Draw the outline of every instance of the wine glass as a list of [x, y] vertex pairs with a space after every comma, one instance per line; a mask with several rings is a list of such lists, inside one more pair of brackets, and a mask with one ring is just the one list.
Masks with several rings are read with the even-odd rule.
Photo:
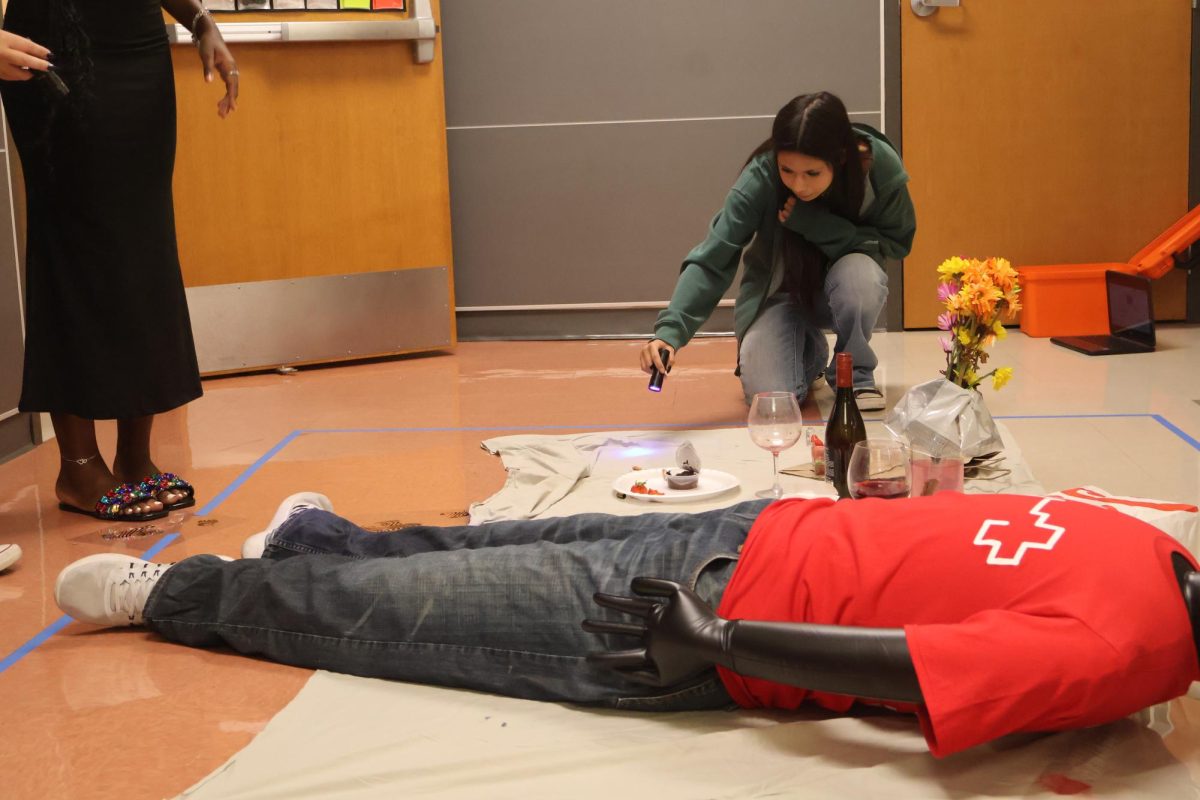
[[911, 469], [908, 448], [903, 442], [889, 439], [866, 439], [855, 444], [848, 464], [847, 481], [851, 497], [856, 500], [868, 497], [891, 499], [909, 497], [911, 485]]
[[778, 471], [778, 453], [793, 446], [801, 437], [803, 430], [802, 416], [795, 395], [790, 392], [764, 392], [755, 394], [752, 400], [748, 417], [748, 428], [751, 439], [757, 446], [772, 452], [774, 484], [772, 488], [757, 492], [756, 497], [779, 499], [783, 494]]

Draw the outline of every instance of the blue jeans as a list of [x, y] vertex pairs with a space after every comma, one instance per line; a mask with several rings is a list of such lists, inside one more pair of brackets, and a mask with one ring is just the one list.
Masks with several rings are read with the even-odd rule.
[[296, 513], [270, 535], [263, 558], [225, 562], [212, 555], [188, 558], [169, 568], [154, 587], [143, 612], [147, 626], [168, 639], [194, 646], [224, 646], [283, 663], [364, 676], [482, 690], [522, 698], [648, 710], [694, 710], [726, 707], [732, 703], [714, 669], [677, 687], [645, 687], [585, 661], [589, 652], [637, 646], [632, 638], [586, 634], [579, 625], [584, 618], [620, 620], [620, 615], [595, 605], [592, 593], [630, 594], [630, 581], [637, 576], [663, 577], [688, 585], [715, 608], [733, 571], [741, 544], [767, 501], [754, 501], [700, 514], [584, 515], [542, 520], [500, 522], [474, 527], [415, 527], [389, 533], [370, 533], [335, 515], [314, 508]]
[[780, 292], [767, 299], [743, 338], [739, 352], [739, 371], [747, 403], [760, 391], [793, 391], [802, 402], [815, 379], [826, 369], [831, 385], [837, 377], [822, 329], [831, 328], [836, 337], [833, 353], [848, 352], [854, 359], [854, 386], [858, 388], [875, 387], [874, 371], [879, 361], [869, 344], [873, 330], [887, 298], [887, 274], [871, 257], [854, 252], [837, 260], [830, 267], [825, 279], [823, 294], [815, 299], [811, 310], [792, 301], [788, 293]]

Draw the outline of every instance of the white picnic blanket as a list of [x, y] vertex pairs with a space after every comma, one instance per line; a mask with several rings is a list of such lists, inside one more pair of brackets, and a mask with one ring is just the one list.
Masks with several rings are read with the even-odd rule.
[[[722, 507], [753, 498], [757, 490], [771, 487], [771, 455], [753, 444], [744, 428], [716, 429], [668, 431], [624, 431], [553, 436], [521, 435], [500, 437], [484, 441], [481, 446], [500, 457], [507, 472], [507, 483], [498, 493], [470, 507], [471, 525], [500, 520], [566, 515], [588, 511], [616, 514], [633, 514], [662, 510], [699, 511]], [[694, 502], [649, 507], [647, 499], [615, 497], [612, 487], [613, 480], [637, 467], [652, 469], [675, 466], [675, 450], [685, 441], [691, 442], [700, 456], [703, 466], [735, 475], [740, 483], [736, 490]], [[1013, 436], [1003, 425], [998, 425], [1004, 442], [1003, 458], [995, 469], [982, 472], [984, 478], [966, 481], [965, 492], [989, 493], [1044, 494], [1043, 488], [1032, 475]], [[836, 496], [831, 486], [823, 481], [784, 475], [780, 479], [786, 493]], [[798, 446], [780, 455], [780, 469], [810, 461], [808, 448]]]

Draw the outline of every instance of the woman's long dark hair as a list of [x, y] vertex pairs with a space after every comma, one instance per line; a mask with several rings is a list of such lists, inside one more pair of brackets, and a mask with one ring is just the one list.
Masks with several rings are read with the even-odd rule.
[[[834, 214], [858, 223], [864, 196], [864, 178], [870, 162], [870, 146], [852, 129], [844, 103], [828, 91], [797, 96], [784, 106], [775, 117], [771, 136], [750, 154], [746, 164], [765, 152], [794, 152], [819, 159], [829, 164], [833, 174], [832, 184], [819, 199], [811, 201], [825, 203]], [[784, 288], [809, 307], [822, 288], [827, 259], [817, 248], [798, 234], [784, 227], [782, 231], [782, 255], [785, 272]], [[781, 206], [786, 197], [780, 199]]]

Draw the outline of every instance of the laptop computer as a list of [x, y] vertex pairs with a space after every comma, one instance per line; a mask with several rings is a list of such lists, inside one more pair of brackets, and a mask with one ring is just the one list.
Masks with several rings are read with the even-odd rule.
[[1110, 335], [1051, 337], [1053, 343], [1091, 356], [1100, 355], [1153, 352], [1156, 345], [1151, 297], [1151, 281], [1146, 277], [1109, 270], [1105, 273]]

